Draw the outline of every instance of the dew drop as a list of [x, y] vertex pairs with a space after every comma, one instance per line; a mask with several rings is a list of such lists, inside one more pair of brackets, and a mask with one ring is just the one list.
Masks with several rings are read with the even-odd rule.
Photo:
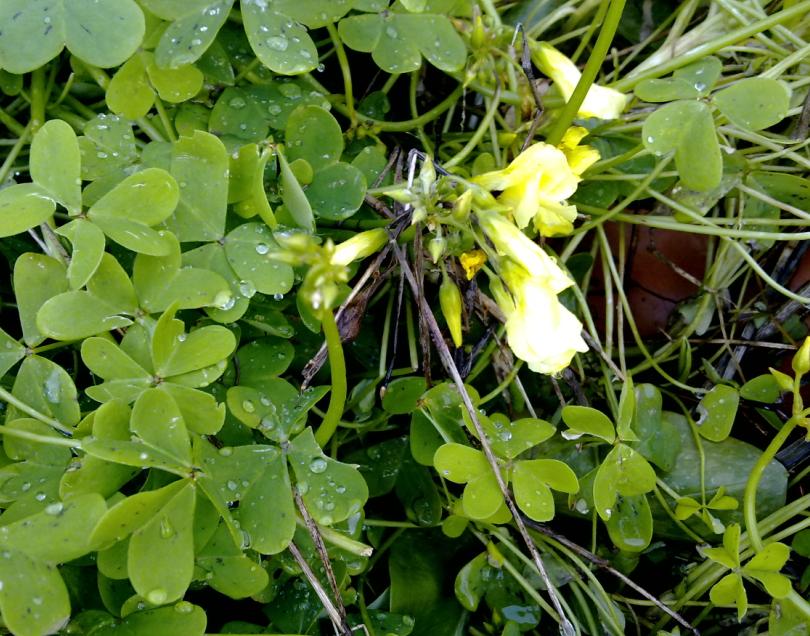
[[265, 40], [266, 45], [271, 49], [278, 51], [284, 51], [289, 47], [289, 43], [286, 37], [282, 36], [272, 36]]
[[165, 539], [171, 538], [175, 534], [175, 530], [170, 521], [167, 517], [163, 517], [160, 522], [160, 536]]
[[248, 413], [253, 413], [255, 410], [255, 406], [253, 402], [249, 400], [244, 400], [242, 403], [242, 409]]
[[235, 305], [236, 301], [235, 297], [228, 291], [220, 291], [215, 297], [212, 304], [217, 307], [221, 309], [226, 311], [231, 309]]
[[59, 502], [55, 502], [45, 507], [44, 511], [46, 514], [55, 516], [60, 514], [63, 511], [64, 507], [63, 503]]
[[258, 254], [263, 255], [267, 254], [269, 251], [269, 246], [265, 243], [258, 243], [255, 248], [255, 250]]
[[232, 108], [238, 110], [244, 108], [246, 104], [245, 100], [242, 98], [237, 96], [229, 100], [228, 105]]
[[314, 473], [323, 473], [327, 468], [327, 463], [325, 459], [321, 458], [315, 458], [310, 462], [309, 467], [310, 471]]
[[159, 605], [165, 602], [167, 598], [167, 591], [161, 588], [156, 588], [147, 593], [146, 598], [151, 604], [155, 605]]

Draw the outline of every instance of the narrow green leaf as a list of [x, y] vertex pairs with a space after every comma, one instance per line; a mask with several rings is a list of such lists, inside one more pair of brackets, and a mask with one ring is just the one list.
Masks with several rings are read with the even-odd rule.
[[282, 191], [282, 199], [286, 208], [294, 220], [297, 226], [311, 232], [315, 229], [313, 212], [310, 204], [300, 184], [291, 170], [283, 153], [280, 150], [277, 154], [279, 162], [280, 180]]
[[[12, 394], [21, 401], [40, 412], [59, 421], [66, 426], [74, 426], [81, 420], [76, 388], [72, 378], [62, 367], [48, 359], [37, 355], [29, 355], [25, 359], [19, 369], [12, 388]], [[16, 409], [9, 405], [8, 417], [13, 418], [16, 414]]]
[[130, 425], [132, 432], [139, 436], [144, 443], [151, 448], [165, 453], [182, 465], [191, 466], [191, 445], [184, 421], [177, 405], [169, 393], [155, 388], [144, 391], [134, 403]]
[[565, 439], [576, 439], [584, 435], [591, 435], [603, 439], [609, 443], [613, 443], [616, 435], [613, 424], [607, 416], [600, 411], [589, 407], [579, 406], [565, 406], [562, 411], [562, 418], [570, 430], [562, 432]]
[[63, 293], [46, 301], [37, 313], [37, 326], [40, 332], [55, 340], [77, 340], [127, 326], [133, 323], [130, 319], [120, 315], [118, 310], [96, 296], [85, 291], [78, 290]]
[[127, 565], [130, 581], [137, 592], [152, 604], [159, 605], [175, 601], [183, 597], [192, 579], [194, 566], [193, 520], [197, 489], [192, 481], [187, 481], [181, 490], [168, 501], [149, 521], [133, 532], [129, 543]]
[[150, 520], [171, 500], [190, 483], [186, 480], [178, 480], [158, 489], [145, 491], [131, 495], [120, 501], [110, 508], [98, 522], [93, 530], [90, 540], [94, 545], [108, 547], [123, 540]]
[[68, 290], [68, 284], [65, 265], [55, 259], [45, 255], [26, 253], [18, 257], [14, 264], [13, 282], [24, 342], [29, 346], [33, 347], [45, 340], [46, 336], [40, 332], [36, 324], [36, 318], [40, 308], [49, 299]]
[[103, 232], [95, 224], [83, 219], [76, 219], [58, 228], [56, 232], [70, 240], [72, 247], [71, 259], [67, 271], [68, 280], [71, 288], [75, 290], [84, 286], [93, 275], [100, 264], [104, 254], [105, 240]]
[[79, 147], [76, 135], [72, 127], [62, 120], [50, 120], [39, 129], [32, 139], [29, 162], [31, 179], [46, 191], [72, 215], [78, 214], [81, 210], [81, 164]]

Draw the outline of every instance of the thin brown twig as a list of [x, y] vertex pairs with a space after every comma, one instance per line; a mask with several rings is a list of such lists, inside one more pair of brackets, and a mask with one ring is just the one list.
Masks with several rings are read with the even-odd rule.
[[[335, 601], [332, 607], [336, 613], [339, 620], [334, 626], [342, 633], [351, 634], [351, 629], [348, 623], [345, 606], [343, 605], [339, 589], [325, 544], [315, 521], [311, 516], [300, 494], [297, 489], [293, 489], [295, 500], [309, 534], [321, 561]], [[332, 618], [329, 608], [324, 604], [325, 608]], [[316, 588], [316, 593], [321, 597]], [[293, 554], [297, 561], [299, 559]]]
[[697, 636], [701, 633], [678, 613], [670, 608], [666, 604], [649, 592], [637, 584], [621, 572], [612, 567], [608, 561], [577, 544], [566, 537], [555, 532], [543, 524], [538, 523], [524, 517], [525, 524], [533, 530], [545, 535], [564, 545], [597, 566], [605, 570], [617, 578], [654, 604], [659, 609], [667, 614], [674, 620]]
[[424, 297], [419, 297], [417, 281], [400, 247], [391, 242], [392, 249], [408, 282], [419, 301], [419, 312], [423, 317], [443, 365], [459, 391], [462, 401], [480, 441], [482, 449], [491, 468], [505, 502], [513, 517], [519, 533], [527, 547], [555, 610], [562, 634], [575, 634], [575, 629], [565, 614], [561, 603], [535, 544], [531, 538], [498, 466], [497, 460], [479, 421], [477, 411], [472, 402], [434, 316]]
[[341, 616], [315, 574], [310, 567], [308, 563], [294, 542], [290, 542], [288, 549], [290, 552], [315, 592], [328, 615], [337, 633], [343, 636], [352, 636], [352, 631], [349, 625]]

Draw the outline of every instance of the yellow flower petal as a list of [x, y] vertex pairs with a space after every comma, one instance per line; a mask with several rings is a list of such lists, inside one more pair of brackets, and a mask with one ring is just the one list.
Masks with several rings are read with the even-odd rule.
[[560, 303], [555, 292], [540, 281], [527, 276], [513, 292], [514, 300], [514, 310], [507, 315], [506, 330], [508, 344], [517, 357], [527, 362], [530, 369], [536, 372], [547, 374], [558, 373], [568, 366], [576, 352], [587, 352], [587, 346], [581, 336], [582, 325], [576, 317]]
[[[573, 282], [549, 255], [514, 225], [497, 213], [483, 213], [478, 214], [479, 223], [499, 254], [510, 257], [524, 272], [526, 276], [542, 281], [556, 294], [573, 284]], [[507, 278], [507, 284], [512, 288], [512, 282]], [[515, 272], [516, 277], [520, 274]]]
[[[565, 100], [569, 101], [581, 76], [581, 73], [574, 62], [546, 42], [534, 42], [530, 44], [533, 63], [545, 74], [552, 79]], [[596, 117], [602, 119], [613, 119], [618, 118], [625, 108], [629, 100], [629, 96], [613, 89], [594, 84], [589, 89], [583, 102], [578, 111], [578, 115], [582, 117]]]
[[[502, 190], [497, 202], [510, 207], [514, 218], [519, 228], [525, 228], [533, 218], [540, 233], [547, 236], [571, 231], [572, 226], [561, 232], [562, 225], [556, 220], [550, 224], [546, 223], [542, 209], [550, 204], [553, 209], [561, 206], [576, 190], [579, 179], [577, 175], [570, 167], [565, 153], [560, 149], [545, 143], [540, 142], [532, 145], [516, 157], [505, 169], [476, 176], [471, 180], [476, 184], [491, 190]], [[575, 215], [568, 220], [573, 221]]]
[[481, 250], [470, 250], [472, 251], [462, 253], [459, 259], [460, 263], [464, 269], [467, 280], [471, 280], [475, 275], [483, 266], [486, 262], [487, 258], [485, 253]]
[[572, 172], [578, 176], [582, 175], [589, 167], [599, 160], [600, 155], [597, 149], [587, 145], [579, 145], [580, 141], [590, 133], [585, 127], [573, 126], [566, 131], [561, 142], [558, 146], [566, 156], [568, 162]]

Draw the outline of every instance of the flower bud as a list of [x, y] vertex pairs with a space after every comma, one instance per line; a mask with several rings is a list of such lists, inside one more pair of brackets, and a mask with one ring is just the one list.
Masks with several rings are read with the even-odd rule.
[[335, 246], [330, 262], [334, 265], [347, 265], [352, 262], [366, 257], [378, 251], [388, 241], [388, 232], [383, 228], [375, 228], [375, 229], [364, 231], [357, 234], [351, 238]]
[[456, 284], [445, 273], [439, 292], [440, 306], [455, 346], [460, 347], [463, 341], [462, 334], [462, 300], [460, 291]]
[[436, 173], [433, 161], [430, 156], [426, 156], [419, 173], [419, 180], [423, 194], [427, 194], [431, 192], [432, 187], [436, 180]]
[[807, 337], [802, 344], [794, 356], [792, 362], [792, 367], [797, 377], [802, 376], [810, 371], [810, 337]]
[[466, 190], [455, 200], [452, 214], [455, 219], [462, 221], [466, 220], [469, 216], [472, 204], [473, 194], [471, 190]]
[[434, 264], [437, 264], [444, 252], [448, 241], [442, 237], [434, 237], [428, 242], [427, 249]]
[[482, 18], [479, 12], [475, 17], [473, 22], [473, 26], [470, 38], [470, 42], [473, 50], [479, 49], [484, 45], [486, 38], [486, 33]]

